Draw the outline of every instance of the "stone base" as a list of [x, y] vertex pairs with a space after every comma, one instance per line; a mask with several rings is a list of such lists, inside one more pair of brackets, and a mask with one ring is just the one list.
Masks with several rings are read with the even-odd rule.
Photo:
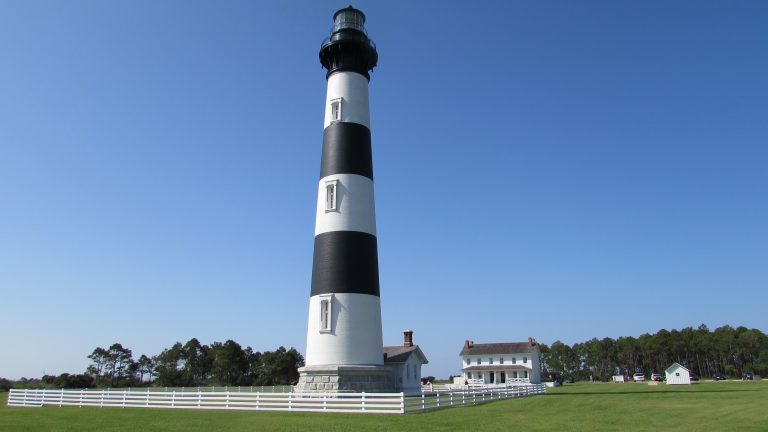
[[392, 368], [388, 366], [368, 365], [323, 365], [319, 366], [307, 366], [299, 368], [300, 378], [295, 390], [299, 393], [324, 392], [395, 392], [395, 386]]

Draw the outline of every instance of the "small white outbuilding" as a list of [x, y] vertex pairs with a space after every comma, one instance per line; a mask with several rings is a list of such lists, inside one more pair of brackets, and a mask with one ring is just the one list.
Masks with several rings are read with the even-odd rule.
[[665, 370], [666, 380], [667, 385], [691, 385], [690, 373], [688, 369], [676, 362], [669, 367]]

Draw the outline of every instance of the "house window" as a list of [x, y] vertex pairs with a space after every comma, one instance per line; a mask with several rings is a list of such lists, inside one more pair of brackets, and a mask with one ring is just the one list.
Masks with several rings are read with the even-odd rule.
[[676, 376], [680, 376], [679, 372], [676, 372], [675, 374]]
[[523, 363], [527, 363], [527, 357], [523, 357]]
[[502, 357], [500, 357], [500, 364], [504, 364], [504, 358]]
[[478, 357], [476, 360], [476, 364], [479, 365], [481, 364], [481, 359]]
[[332, 296], [328, 295], [329, 296], [322, 296], [320, 299], [320, 320], [319, 331], [322, 333], [327, 333], [331, 331], [332, 327]]
[[528, 378], [528, 371], [523, 371], [524, 376], [522, 377], [524, 378]]
[[514, 357], [513, 356], [511, 360], [512, 364], [515, 364], [516, 362], [516, 358]]
[[325, 188], [326, 192], [325, 201], [325, 212], [337, 211], [337, 194], [338, 196], [337, 188], [338, 180], [331, 180], [325, 182]]
[[330, 109], [331, 113], [331, 119], [330, 117], [331, 122], [340, 121], [341, 119], [342, 99], [334, 99], [330, 101], [331, 105]]
[[469, 358], [467, 358], [465, 359], [466, 365], [470, 365], [471, 361]]
[[489, 359], [489, 364], [493, 365], [491, 364], [493, 364], [493, 359], [491, 356]]
[[470, 379], [472, 379], [472, 372], [468, 372], [467, 374], [467, 378]]
[[478, 378], [481, 379], [483, 379], [483, 373], [481, 372], [478, 373]]

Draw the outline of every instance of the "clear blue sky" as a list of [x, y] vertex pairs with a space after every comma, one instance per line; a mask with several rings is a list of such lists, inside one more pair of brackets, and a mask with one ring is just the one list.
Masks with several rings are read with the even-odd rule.
[[[431, 361], [423, 373], [443, 377], [461, 370], [458, 354], [465, 339], [483, 342], [527, 340], [576, 342], [595, 337], [615, 337], [702, 324], [768, 328], [768, 1], [607, 1], [387, 2], [357, 1], [381, 56], [370, 86], [384, 339], [386, 344], [401, 344], [403, 329], [410, 329]], [[138, 357], [195, 337], [204, 343], [232, 339], [261, 351], [293, 346], [304, 352], [326, 79], [317, 57], [320, 41], [328, 35], [333, 12], [348, 3], [321, 1], [4, 1], [0, 8], [0, 376], [12, 378], [85, 371], [91, 350], [119, 341]]]

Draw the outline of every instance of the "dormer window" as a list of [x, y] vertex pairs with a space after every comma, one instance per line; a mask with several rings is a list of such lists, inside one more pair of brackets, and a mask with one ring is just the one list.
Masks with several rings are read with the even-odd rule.
[[325, 182], [325, 192], [326, 190], [325, 199], [325, 212], [337, 211], [337, 190], [338, 180], [330, 180]]
[[333, 99], [329, 102], [331, 103], [330, 110], [330, 121], [332, 122], [341, 121], [342, 99], [340, 98], [337, 99]]

